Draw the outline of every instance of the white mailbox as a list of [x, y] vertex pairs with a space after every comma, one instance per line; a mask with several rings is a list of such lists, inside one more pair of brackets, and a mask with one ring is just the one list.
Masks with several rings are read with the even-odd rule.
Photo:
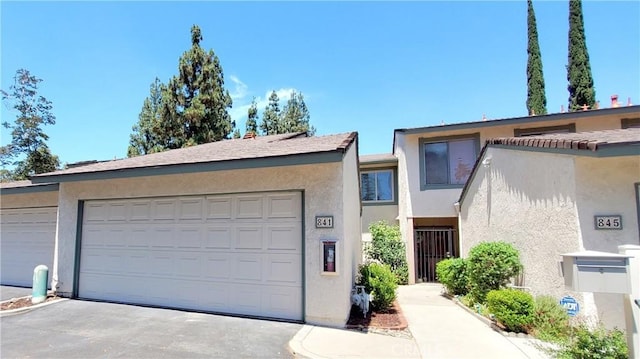
[[624, 294], [630, 293], [629, 262], [630, 256], [612, 253], [593, 251], [578, 252], [563, 254], [563, 260], [562, 264], [565, 286], [568, 289], [580, 292], [613, 293]]

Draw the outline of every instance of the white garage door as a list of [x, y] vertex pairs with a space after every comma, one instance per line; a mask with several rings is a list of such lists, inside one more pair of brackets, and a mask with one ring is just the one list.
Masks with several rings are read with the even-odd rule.
[[79, 296], [83, 298], [191, 309], [296, 320], [302, 320], [302, 241], [301, 192], [280, 193], [269, 193], [137, 199], [94, 201], [87, 201], [84, 206], [80, 261]]
[[1, 225], [0, 240], [0, 282], [4, 285], [24, 286], [28, 287], [32, 286], [34, 268], [38, 265], [45, 264], [49, 269], [49, 279], [53, 268], [57, 207], [45, 207], [43, 208], [15, 209], [0, 210]]

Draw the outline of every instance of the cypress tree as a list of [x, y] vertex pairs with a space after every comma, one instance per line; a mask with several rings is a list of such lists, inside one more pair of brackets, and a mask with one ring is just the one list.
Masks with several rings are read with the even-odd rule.
[[527, 19], [528, 29], [528, 46], [527, 51], [528, 55], [527, 68], [527, 84], [528, 88], [526, 105], [529, 115], [543, 115], [547, 113], [546, 106], [546, 102], [545, 87], [541, 57], [538, 39], [537, 27], [535, 14], [532, 3], [532, 0], [528, 0], [528, 15]]
[[569, 0], [569, 34], [568, 57], [567, 73], [569, 97], [569, 111], [575, 111], [581, 109], [584, 104], [593, 109], [596, 102], [594, 84], [591, 71], [586, 43], [582, 10], [582, 4], [581, 0]]

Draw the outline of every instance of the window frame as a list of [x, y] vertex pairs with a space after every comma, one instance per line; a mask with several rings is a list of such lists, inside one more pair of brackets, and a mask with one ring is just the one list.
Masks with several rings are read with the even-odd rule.
[[576, 127], [575, 123], [570, 123], [563, 125], [551, 126], [528, 128], [518, 128], [514, 129], [514, 137], [521, 137], [541, 135], [557, 133], [564, 133], [557, 131], [564, 130], [568, 130], [568, 133], [576, 133]]
[[[463, 188], [465, 184], [427, 184], [426, 171], [426, 158], [424, 149], [426, 144], [445, 142], [447, 143], [447, 154], [449, 153], [448, 143], [452, 141], [463, 140], [473, 140], [475, 145], [475, 156], [474, 165], [476, 163], [481, 150], [480, 145], [480, 132], [458, 135], [419, 138], [419, 146], [418, 150], [420, 178], [420, 190], [447, 189]], [[447, 178], [448, 182], [451, 182], [450, 175], [450, 163], [447, 155]]]
[[[395, 167], [382, 167], [378, 168], [364, 168], [360, 170], [359, 178], [360, 182], [360, 186], [362, 187], [362, 174], [366, 173], [391, 172], [391, 190], [392, 200], [364, 200], [362, 197], [362, 188], [360, 191], [360, 199], [362, 204], [370, 206], [373, 205], [388, 205], [397, 204], [397, 179], [396, 172], [397, 172]], [[376, 179], [376, 198], [377, 196], [377, 177]]]

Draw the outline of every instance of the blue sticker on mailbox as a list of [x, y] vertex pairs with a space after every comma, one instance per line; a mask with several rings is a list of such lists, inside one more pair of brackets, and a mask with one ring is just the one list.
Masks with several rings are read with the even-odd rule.
[[566, 309], [567, 313], [569, 316], [574, 317], [579, 311], [579, 304], [576, 300], [576, 299], [570, 296], [564, 296], [560, 301], [560, 305]]

